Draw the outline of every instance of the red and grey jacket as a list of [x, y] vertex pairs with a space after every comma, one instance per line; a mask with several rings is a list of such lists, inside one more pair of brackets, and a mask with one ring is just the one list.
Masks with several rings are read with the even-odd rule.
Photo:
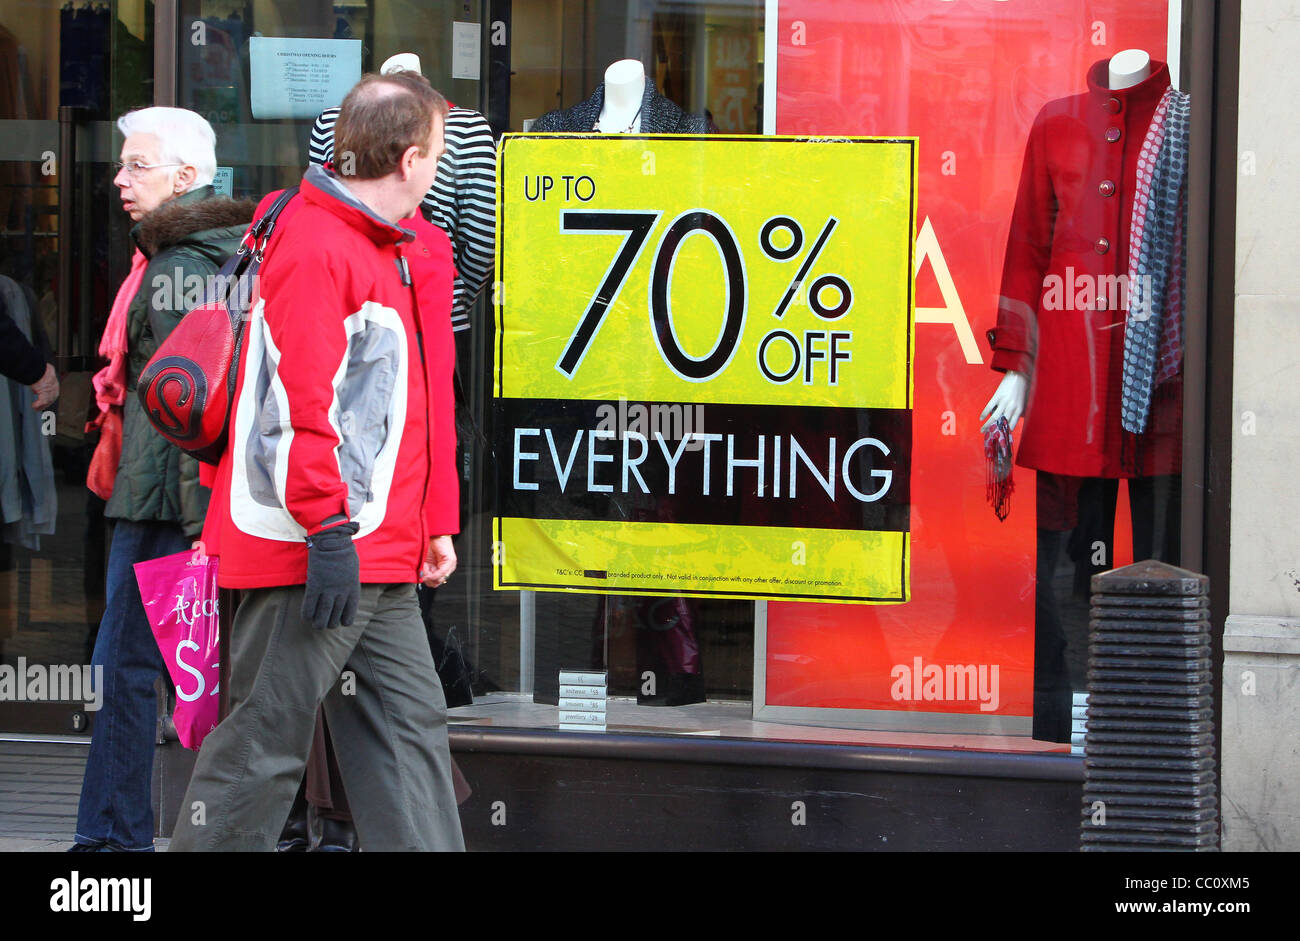
[[[345, 519], [359, 525], [355, 538], [363, 583], [415, 582], [431, 537], [459, 532], [452, 379], [454, 354], [450, 317], [454, 269], [448, 237], [417, 214], [396, 227], [375, 215], [328, 170], [311, 166], [302, 181], [301, 195], [282, 212], [260, 271], [245, 337], [227, 450], [218, 465], [203, 536], [207, 553], [220, 557], [219, 584], [233, 588], [276, 587], [306, 582], [306, 537]], [[259, 217], [277, 194], [264, 198]]]

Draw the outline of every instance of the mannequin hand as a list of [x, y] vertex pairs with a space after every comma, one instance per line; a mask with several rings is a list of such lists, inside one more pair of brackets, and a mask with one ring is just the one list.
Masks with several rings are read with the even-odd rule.
[[1024, 412], [1027, 397], [1028, 381], [1023, 374], [1013, 371], [1007, 371], [997, 389], [980, 414], [980, 420], [987, 419], [981, 427], [982, 433], [997, 422], [999, 418], [1005, 417], [1010, 428], [1014, 430]]
[[56, 400], [59, 395], [59, 383], [54, 366], [47, 364], [45, 372], [41, 378], [30, 387], [36, 396], [32, 405], [33, 409], [40, 410], [45, 408]]

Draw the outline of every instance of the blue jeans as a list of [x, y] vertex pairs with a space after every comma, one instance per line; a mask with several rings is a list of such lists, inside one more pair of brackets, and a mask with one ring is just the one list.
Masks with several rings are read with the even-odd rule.
[[103, 705], [93, 718], [92, 741], [84, 774], [75, 837], [76, 843], [130, 850], [152, 850], [154, 826], [151, 792], [157, 713], [155, 681], [161, 675], [166, 683], [171, 682], [141, 601], [132, 564], [184, 551], [191, 545], [178, 523], [117, 521], [113, 532], [106, 578], [106, 606], [92, 657], [92, 666], [103, 666]]

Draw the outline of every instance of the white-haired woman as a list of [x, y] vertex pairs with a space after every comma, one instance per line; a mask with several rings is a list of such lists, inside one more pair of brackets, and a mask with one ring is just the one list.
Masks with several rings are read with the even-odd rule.
[[91, 663], [102, 668], [102, 708], [94, 715], [92, 737], [80, 800], [74, 850], [152, 850], [154, 825], [150, 795], [156, 716], [155, 680], [168, 675], [144, 611], [134, 577], [134, 563], [186, 550], [201, 528], [207, 494], [198, 484], [197, 463], [169, 444], [150, 425], [134, 393], [138, 376], [159, 345], [201, 295], [200, 289], [234, 251], [253, 214], [255, 203], [216, 196], [211, 184], [216, 170], [215, 133], [204, 117], [185, 109], [154, 107], [128, 112], [117, 121], [124, 140], [115, 180], [124, 209], [135, 223], [130, 233], [137, 246], [130, 272], [117, 293], [99, 349], [109, 364], [94, 377], [100, 435], [87, 485], [106, 501], [105, 515], [113, 524], [106, 583], [106, 604]]

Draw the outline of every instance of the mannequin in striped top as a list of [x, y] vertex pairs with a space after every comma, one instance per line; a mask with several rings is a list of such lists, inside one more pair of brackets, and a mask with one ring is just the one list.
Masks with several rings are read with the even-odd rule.
[[[496, 147], [488, 121], [478, 112], [453, 105], [445, 123], [446, 152], [439, 163], [437, 177], [423, 200], [422, 208], [429, 221], [446, 231], [452, 244], [456, 269], [452, 315], [453, 330], [462, 331], [470, 328], [469, 312], [478, 295], [491, 277], [494, 264]], [[321, 165], [333, 160], [333, 131], [339, 108], [329, 108], [318, 117], [313, 128], [309, 145], [309, 161]], [[403, 70], [420, 71], [419, 58], [411, 52], [390, 57], [380, 68], [381, 75]]]

